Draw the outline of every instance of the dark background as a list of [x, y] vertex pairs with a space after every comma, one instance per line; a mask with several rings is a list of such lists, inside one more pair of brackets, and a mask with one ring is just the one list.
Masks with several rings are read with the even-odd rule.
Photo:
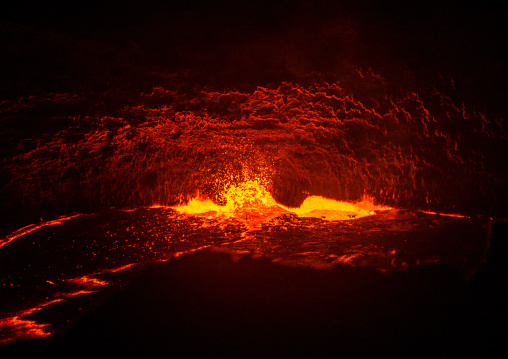
[[440, 75], [452, 77], [455, 83], [463, 88], [461, 96], [466, 100], [495, 111], [505, 111], [507, 42], [506, 37], [506, 14], [501, 5], [486, 4], [466, 5], [461, 2], [403, 1], [255, 1], [149, 1], [144, 2], [60, 1], [16, 1], [2, 6], [0, 18], [2, 25], [1, 91], [4, 96], [26, 94], [41, 89], [57, 91], [86, 87], [95, 88], [131, 84], [148, 86], [155, 72], [172, 72], [183, 69], [191, 71], [201, 81], [222, 86], [264, 83], [268, 81], [299, 80], [315, 73], [330, 78], [343, 76], [346, 63], [371, 68], [396, 81], [428, 81]]

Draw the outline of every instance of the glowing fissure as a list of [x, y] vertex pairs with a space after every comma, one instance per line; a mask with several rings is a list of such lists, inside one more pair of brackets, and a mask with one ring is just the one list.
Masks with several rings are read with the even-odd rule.
[[[43, 338], [54, 334], [50, 324], [31, 319], [27, 317], [53, 304], [63, 302], [71, 298], [86, 294], [96, 293], [101, 287], [111, 284], [111, 282], [97, 277], [105, 274], [120, 272], [133, 267], [140, 263], [131, 263], [122, 266], [103, 270], [83, 276], [67, 279], [66, 282], [72, 285], [77, 286], [76, 290], [65, 293], [56, 293], [56, 298], [44, 301], [34, 307], [21, 309], [4, 315], [0, 315], [0, 345], [4, 345], [15, 340], [33, 338]], [[210, 247], [210, 245], [205, 245], [187, 250], [171, 253], [167, 258], [159, 260], [154, 260], [154, 262], [161, 261], [166, 261], [173, 257], [178, 257], [182, 255], [205, 249]], [[56, 284], [48, 280], [51, 285]]]
[[[86, 294], [96, 293], [100, 287], [110, 284], [110, 282], [96, 277], [108, 273], [116, 273], [134, 266], [138, 263], [132, 263], [120, 267], [103, 270], [99, 272], [79, 277], [67, 279], [66, 281], [70, 284], [78, 286], [76, 290], [66, 293], [57, 293], [57, 298], [53, 299], [47, 300], [31, 308], [23, 309], [7, 315], [0, 317], [0, 344], [6, 344], [14, 340], [24, 338], [44, 338], [54, 333], [50, 329], [50, 324], [31, 319], [27, 319], [26, 317], [47, 307], [53, 304], [62, 302], [67, 299]], [[53, 282], [48, 280], [51, 285], [55, 285]]]
[[226, 205], [219, 205], [209, 199], [202, 199], [198, 197], [193, 198], [185, 205], [172, 207], [181, 213], [190, 214], [198, 214], [231, 216], [243, 218], [246, 213], [262, 215], [274, 214], [277, 215], [283, 212], [290, 212], [302, 217], [314, 217], [329, 220], [348, 220], [373, 215], [380, 210], [388, 210], [392, 208], [386, 206], [374, 205], [371, 199], [365, 199], [360, 202], [354, 203], [334, 200], [320, 196], [308, 196], [299, 207], [288, 207], [276, 202], [272, 195], [268, 192], [264, 186], [255, 181], [250, 180], [237, 185], [231, 185], [224, 194], [226, 201]]
[[5, 344], [15, 339], [27, 338], [42, 338], [51, 335], [52, 333], [47, 327], [50, 325], [46, 323], [40, 323], [34, 320], [23, 318], [34, 313], [52, 304], [63, 301], [64, 300], [60, 298], [45, 302], [33, 308], [26, 309], [4, 318], [0, 318], [0, 327], [2, 334], [0, 337], [0, 344]]
[[2, 239], [0, 239], [0, 248], [8, 244], [16, 239], [21, 237], [27, 234], [37, 230], [45, 226], [59, 225], [66, 221], [71, 219], [83, 215], [81, 214], [74, 214], [69, 216], [64, 216], [54, 220], [43, 222], [37, 224], [33, 224], [25, 226], [17, 230], [6, 236]]

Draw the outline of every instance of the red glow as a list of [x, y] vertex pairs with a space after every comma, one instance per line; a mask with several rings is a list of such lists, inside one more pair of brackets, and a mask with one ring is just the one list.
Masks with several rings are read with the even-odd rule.
[[437, 215], [449, 217], [464, 218], [472, 218], [461, 214], [453, 214], [441, 213], [432, 211], [428, 211], [420, 210], [419, 212], [427, 214]]
[[[67, 293], [56, 293], [57, 298], [43, 302], [34, 307], [17, 311], [1, 318], [0, 319], [0, 330], [2, 335], [0, 337], [0, 345], [5, 344], [18, 339], [43, 338], [53, 334], [50, 328], [50, 324], [31, 319], [27, 319], [26, 317], [43, 309], [44, 308], [53, 304], [62, 302], [70, 298], [82, 295], [89, 294], [96, 292], [98, 288], [110, 284], [105, 280], [96, 277], [105, 273], [115, 273], [133, 267], [137, 263], [133, 263], [116, 268], [105, 270], [94, 274], [68, 279], [67, 282], [75, 286], [84, 287]], [[60, 224], [53, 220], [51, 225]], [[55, 285], [52, 281], [48, 281], [50, 284]], [[67, 216], [65, 219], [72, 218]]]
[[27, 234], [37, 230], [40, 228], [47, 226], [59, 225], [68, 220], [83, 215], [81, 214], [75, 214], [73, 215], [61, 217], [57, 219], [41, 223], [28, 225], [8, 235], [4, 238], [0, 240], [0, 248], [8, 244], [14, 240]]
[[[298, 207], [307, 196], [318, 196], [356, 203], [366, 195], [389, 207], [424, 209], [441, 213], [472, 209], [462, 194], [480, 192], [477, 199], [488, 202], [489, 185], [479, 186], [484, 182], [498, 183], [490, 174], [481, 172], [484, 155], [470, 151], [471, 133], [477, 133], [479, 143], [489, 144], [499, 124], [480, 113], [455, 104], [444, 94], [437, 91], [424, 97], [416, 92], [407, 91], [402, 95], [391, 95], [379, 75], [356, 68], [359, 84], [379, 84], [379, 92], [365, 98], [358, 96], [340, 83], [319, 82], [309, 86], [287, 83], [271, 86], [260, 86], [250, 91], [196, 89], [193, 93], [159, 87], [139, 95], [138, 102], [126, 105], [121, 112], [83, 118], [48, 139], [40, 140], [35, 148], [19, 154], [9, 165], [12, 180], [9, 185], [20, 201], [37, 203], [45, 198], [52, 203], [70, 206], [76, 204], [123, 207], [150, 206], [156, 204], [164, 206], [186, 203], [199, 192], [201, 197], [222, 206], [226, 206], [225, 189], [255, 180], [267, 189], [276, 201], [288, 207]], [[133, 124], [130, 118], [144, 118], [141, 123]], [[69, 173], [83, 173], [78, 177], [69, 177]], [[457, 122], [464, 124], [458, 128], [452, 125]], [[175, 79], [175, 89], [182, 85]]]
[[42, 338], [48, 336], [53, 333], [47, 329], [48, 324], [44, 323], [40, 323], [34, 320], [24, 319], [24, 317], [34, 313], [49, 305], [63, 301], [63, 299], [55, 299], [43, 303], [33, 308], [20, 311], [11, 316], [0, 319], [0, 328], [2, 332], [2, 335], [0, 339], [0, 344], [4, 344], [16, 339]]

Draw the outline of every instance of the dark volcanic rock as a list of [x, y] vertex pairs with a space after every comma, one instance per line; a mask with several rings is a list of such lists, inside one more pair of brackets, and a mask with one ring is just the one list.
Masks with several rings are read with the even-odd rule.
[[422, 266], [403, 272], [384, 274], [369, 268], [337, 265], [331, 270], [321, 270], [275, 264], [265, 258], [245, 257], [237, 260], [229, 254], [203, 251], [175, 258], [167, 262], [154, 264], [129, 285], [115, 294], [70, 330], [49, 340], [18, 341], [3, 350], [2, 354], [18, 358], [27, 356], [50, 357], [175, 357], [212, 354], [222, 357], [247, 357], [304, 355], [311, 356], [337, 355], [343, 357], [446, 357], [470, 354], [492, 357], [502, 354], [502, 324], [506, 319], [504, 287], [506, 272], [498, 260], [500, 254], [492, 253], [500, 247], [496, 244], [506, 232], [506, 223], [495, 223], [493, 230], [494, 236], [487, 263], [466, 283], [459, 273], [442, 264]]
[[112, 298], [68, 333], [55, 340], [48, 355], [79, 356], [87, 357], [99, 355], [131, 356], [140, 357], [152, 356], [214, 354], [221, 356], [277, 356], [293, 354], [320, 355], [331, 353], [353, 356], [401, 356], [425, 353], [429, 354], [441, 349], [441, 339], [453, 334], [436, 333], [457, 317], [454, 307], [463, 293], [464, 283], [459, 274], [441, 265], [421, 267], [409, 272], [386, 276], [367, 268], [356, 268], [340, 265], [329, 271], [289, 267], [274, 264], [266, 259], [245, 258], [235, 262], [230, 255], [206, 252], [198, 252], [153, 267], [143, 276]]

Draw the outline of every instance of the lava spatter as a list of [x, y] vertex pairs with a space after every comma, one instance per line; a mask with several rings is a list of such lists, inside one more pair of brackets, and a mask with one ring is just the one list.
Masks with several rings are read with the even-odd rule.
[[372, 199], [366, 199], [357, 203], [344, 202], [318, 196], [308, 196], [299, 207], [288, 207], [276, 202], [266, 188], [255, 181], [246, 181], [236, 185], [231, 185], [223, 195], [226, 199], [226, 204], [221, 206], [208, 199], [193, 198], [185, 205], [172, 207], [182, 213], [198, 215], [216, 215], [236, 218], [241, 220], [255, 222], [266, 221], [285, 213], [293, 213], [301, 217], [312, 217], [330, 220], [349, 220], [375, 214], [378, 210], [390, 210], [390, 207], [372, 204]]

